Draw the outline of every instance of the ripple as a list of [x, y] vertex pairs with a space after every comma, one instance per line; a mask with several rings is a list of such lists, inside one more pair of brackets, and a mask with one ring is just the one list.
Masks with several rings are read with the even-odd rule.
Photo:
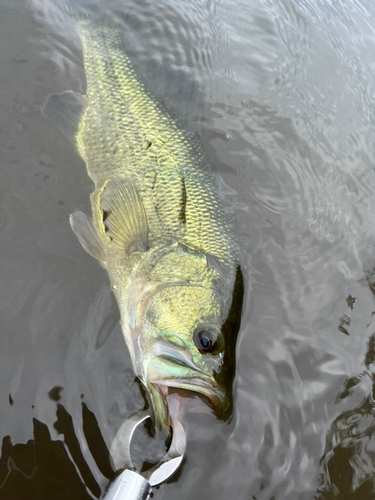
[[[307, 0], [194, 1], [108, 0], [62, 1], [30, 0], [30, 9], [2, 12], [3, 86], [0, 142], [4, 156], [1, 228], [6, 237], [3, 244], [1, 305], [2, 317], [2, 419], [13, 440], [26, 441], [32, 437], [32, 418], [45, 422], [55, 444], [62, 442], [55, 429], [56, 405], [48, 395], [54, 385], [65, 388], [60, 395], [73, 420], [83, 452], [101, 489], [108, 482], [93, 462], [82, 435], [81, 393], [94, 412], [108, 446], [121, 421], [144, 404], [120, 333], [114, 298], [102, 289], [103, 275], [79, 250], [68, 226], [60, 232], [70, 212], [86, 200], [91, 187], [82, 166], [64, 141], [50, 134], [47, 126], [41, 124], [39, 109], [47, 93], [69, 89], [86, 91], [80, 44], [74, 28], [74, 16], [82, 13], [117, 24], [123, 33], [124, 48], [149, 88], [174, 115], [189, 122], [204, 116], [202, 139], [211, 159], [229, 187], [228, 194], [238, 216], [239, 235], [247, 280], [244, 313], [238, 345], [238, 369], [235, 384], [235, 416], [228, 425], [217, 421], [214, 415], [200, 411], [196, 401], [187, 417], [188, 458], [177, 481], [159, 488], [159, 498], [206, 498], [311, 499], [319, 488], [323, 499], [340, 491], [361, 491], [373, 469], [373, 418], [371, 353], [366, 344], [375, 330], [373, 280], [375, 233], [374, 113], [375, 75], [375, 32], [373, 3], [362, 1], [330, 2]], [[345, 443], [361, 451], [346, 455]]]

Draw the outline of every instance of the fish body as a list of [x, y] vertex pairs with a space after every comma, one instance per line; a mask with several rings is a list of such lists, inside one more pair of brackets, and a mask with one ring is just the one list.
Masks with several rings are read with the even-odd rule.
[[234, 348], [240, 322], [243, 288], [238, 248], [232, 213], [216, 176], [197, 136], [187, 130], [182, 130], [146, 89], [123, 51], [117, 29], [81, 20], [78, 30], [82, 43], [87, 85], [86, 97], [71, 91], [49, 97], [42, 113], [73, 139], [96, 189], [91, 196], [92, 218], [78, 212], [71, 216], [71, 224], [83, 247], [106, 268], [119, 306], [123, 334], [131, 356], [135, 372], [144, 385], [150, 398], [158, 428], [169, 432], [168, 393], [170, 388], [187, 390], [206, 396], [218, 413], [227, 414], [231, 407], [231, 385], [234, 374]]

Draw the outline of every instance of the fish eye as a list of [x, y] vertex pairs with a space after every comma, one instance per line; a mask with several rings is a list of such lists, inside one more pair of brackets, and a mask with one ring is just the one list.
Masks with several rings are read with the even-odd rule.
[[204, 331], [199, 331], [196, 338], [196, 342], [198, 350], [208, 353], [212, 352], [216, 346], [216, 340], [214, 336], [211, 332], [203, 330]]

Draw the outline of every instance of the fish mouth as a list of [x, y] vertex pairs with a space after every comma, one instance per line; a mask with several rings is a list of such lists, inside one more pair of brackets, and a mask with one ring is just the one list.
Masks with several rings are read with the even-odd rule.
[[222, 415], [226, 413], [230, 406], [230, 401], [226, 394], [220, 387], [215, 378], [215, 372], [208, 374], [202, 370], [196, 365], [187, 351], [176, 346], [167, 344], [160, 344], [155, 346], [154, 353], [155, 355], [150, 361], [147, 368], [147, 387], [149, 391], [154, 412], [157, 428], [165, 434], [169, 434], [169, 418], [168, 397], [169, 389], [179, 389], [200, 395], [204, 397], [215, 412]]

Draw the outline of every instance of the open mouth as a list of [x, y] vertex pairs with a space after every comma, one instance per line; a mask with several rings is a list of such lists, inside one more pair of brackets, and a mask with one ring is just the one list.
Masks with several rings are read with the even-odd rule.
[[147, 386], [149, 390], [157, 424], [160, 429], [166, 429], [169, 425], [169, 411], [167, 399], [170, 389], [174, 389], [186, 391], [202, 396], [217, 413], [224, 414], [228, 409], [230, 405], [228, 397], [218, 384], [214, 376], [205, 372], [196, 365], [187, 351], [171, 344], [159, 344], [155, 349], [155, 355], [150, 361], [147, 368]]
[[228, 405], [227, 397], [224, 392], [219, 389], [217, 385], [212, 383], [211, 381], [200, 378], [191, 373], [191, 376], [184, 378], [180, 378], [162, 379], [153, 381], [151, 382], [163, 388], [170, 388], [181, 389], [193, 393], [197, 393], [206, 397], [214, 408], [219, 411], [225, 412]]

